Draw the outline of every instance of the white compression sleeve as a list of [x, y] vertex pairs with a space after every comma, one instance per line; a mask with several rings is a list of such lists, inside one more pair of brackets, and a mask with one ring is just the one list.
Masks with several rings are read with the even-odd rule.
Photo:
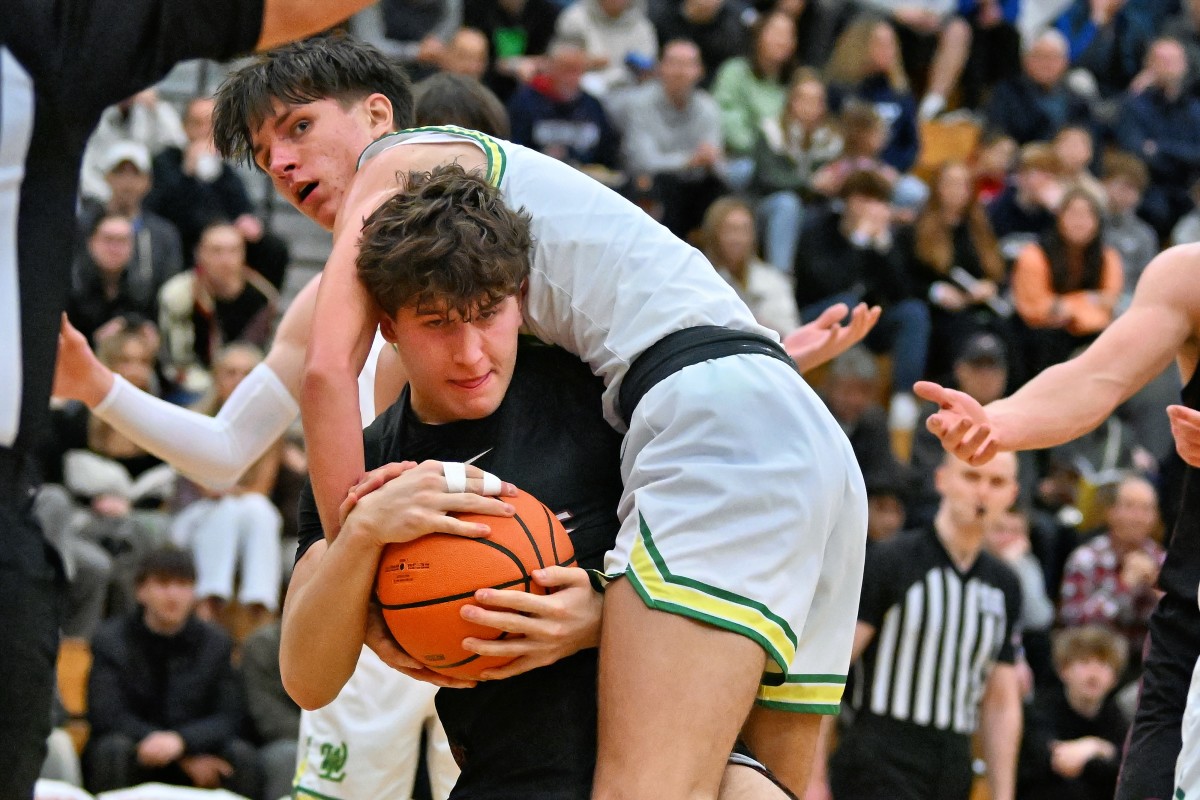
[[231, 489], [241, 476], [288, 428], [299, 412], [298, 404], [272, 370], [261, 363], [239, 384], [214, 418], [172, 404], [137, 389], [119, 376], [114, 376], [114, 386], [92, 413], [139, 446], [169, 463], [185, 476], [214, 491]]

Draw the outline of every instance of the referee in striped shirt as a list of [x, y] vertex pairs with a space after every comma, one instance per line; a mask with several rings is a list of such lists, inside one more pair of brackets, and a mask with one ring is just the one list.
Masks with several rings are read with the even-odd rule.
[[1020, 606], [1019, 581], [1006, 565], [982, 550], [984, 526], [1012, 505], [1018, 493], [1015, 455], [1003, 452], [985, 466], [973, 467], [948, 455], [934, 477], [941, 500], [931, 527], [908, 532], [868, 550], [854, 648], [857, 682], [850, 701], [856, 713], [829, 765], [830, 784], [836, 800], [968, 800], [973, 782], [971, 736], [979, 728], [987, 770], [987, 780], [994, 800], [1014, 800], [1015, 771], [1022, 726], [1021, 698], [1014, 661], [1019, 635], [1014, 629]]

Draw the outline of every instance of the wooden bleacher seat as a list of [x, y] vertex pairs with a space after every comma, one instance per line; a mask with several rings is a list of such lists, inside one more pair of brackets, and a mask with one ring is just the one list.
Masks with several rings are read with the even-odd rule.
[[73, 739], [78, 752], [82, 752], [89, 734], [89, 727], [86, 720], [88, 679], [92, 662], [90, 647], [86, 640], [75, 638], [64, 638], [61, 642], [57, 660], [57, 683], [62, 702], [70, 717], [66, 727]]
[[912, 170], [914, 174], [928, 184], [934, 173], [941, 164], [952, 160], [969, 162], [982, 133], [980, 124], [968, 118], [953, 118], [948, 121], [938, 119], [923, 121], [919, 124], [919, 133], [920, 145], [917, 161]]

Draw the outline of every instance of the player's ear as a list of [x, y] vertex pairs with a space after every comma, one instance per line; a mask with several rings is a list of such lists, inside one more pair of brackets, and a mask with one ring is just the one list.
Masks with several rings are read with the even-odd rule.
[[365, 98], [364, 105], [369, 121], [374, 139], [393, 132], [397, 129], [394, 122], [394, 111], [390, 100], [384, 95], [380, 93], [374, 93]]
[[386, 341], [392, 344], [397, 344], [398, 337], [394, 320], [385, 313], [381, 313], [379, 323], [381, 334]]
[[525, 308], [528, 290], [528, 279], [523, 279], [516, 295], [519, 309], [523, 312]]

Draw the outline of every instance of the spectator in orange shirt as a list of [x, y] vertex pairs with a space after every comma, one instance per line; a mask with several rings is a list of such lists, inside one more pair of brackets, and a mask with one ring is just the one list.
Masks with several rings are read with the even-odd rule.
[[1114, 309], [1123, 287], [1123, 270], [1120, 258], [1115, 250], [1103, 244], [1102, 213], [1096, 201], [1085, 189], [1073, 188], [1066, 193], [1057, 213], [1055, 225], [1022, 250], [1014, 266], [1012, 285], [1017, 312], [1027, 328], [1026, 357], [1033, 373], [1067, 359], [1073, 351], [1088, 344], [1112, 321]]

